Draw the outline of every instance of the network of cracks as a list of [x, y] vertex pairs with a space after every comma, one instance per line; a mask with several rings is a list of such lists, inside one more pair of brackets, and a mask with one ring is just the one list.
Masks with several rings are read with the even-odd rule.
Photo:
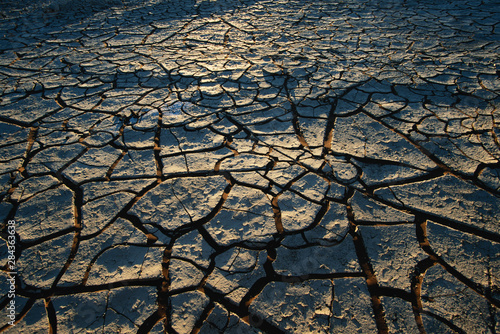
[[[81, 2], [69, 1], [0, 11], [0, 215], [2, 219], [0, 302], [3, 332], [118, 333], [374, 333], [497, 333], [500, 329], [500, 210], [499, 73], [500, 9], [493, 1], [311, 1], [299, 0], [135, 1]], [[15, 303], [15, 321], [8, 317], [13, 299]]]

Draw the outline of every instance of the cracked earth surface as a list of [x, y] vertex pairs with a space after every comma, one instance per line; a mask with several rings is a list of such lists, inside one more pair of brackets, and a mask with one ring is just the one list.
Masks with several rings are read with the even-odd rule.
[[[430, 0], [380, 1], [230, 0], [186, 2], [161, 0], [140, 2], [78, 3], [26, 7], [3, 0], [0, 27], [0, 211], [3, 239], [8, 240], [8, 220], [15, 220], [16, 274], [9, 274], [7, 241], [2, 243], [1, 329], [7, 332], [56, 333], [162, 333], [497, 333], [500, 329], [500, 225], [499, 66], [500, 5], [497, 1]], [[16, 326], [8, 326], [9, 277], [15, 278]]]

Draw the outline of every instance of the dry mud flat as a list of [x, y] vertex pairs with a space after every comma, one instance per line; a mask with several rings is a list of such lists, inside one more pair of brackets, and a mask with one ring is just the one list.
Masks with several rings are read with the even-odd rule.
[[126, 1], [88, 2], [65, 1], [27, 4], [0, 2], [0, 215], [2, 220], [0, 326], [7, 333], [328, 333], [496, 333], [500, 331], [500, 209], [499, 79], [500, 7], [496, 1], [306, 1], [228, 0], [187, 2], [155, 0], [139, 2]]

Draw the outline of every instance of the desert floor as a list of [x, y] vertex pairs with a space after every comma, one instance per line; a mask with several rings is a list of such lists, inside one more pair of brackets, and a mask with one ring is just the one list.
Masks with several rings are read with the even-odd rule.
[[1, 1], [0, 6], [0, 213], [1, 223], [0, 330], [14, 333], [500, 333], [500, 2], [493, 0], [221, 0]]

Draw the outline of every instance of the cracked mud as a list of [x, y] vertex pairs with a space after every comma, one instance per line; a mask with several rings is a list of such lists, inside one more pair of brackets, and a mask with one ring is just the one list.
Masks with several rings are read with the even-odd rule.
[[[1, 330], [10, 333], [119, 333], [498, 333], [500, 329], [500, 142], [500, 64], [500, 7], [496, 1], [391, 1], [219, 0], [189, 1], [153, 0], [149, 1], [68, 2], [46, 5], [2, 1], [0, 28], [0, 208], [2, 227]], [[16, 325], [8, 325], [9, 278], [15, 278]], [[15, 275], [9, 267], [8, 221], [15, 221]]]

